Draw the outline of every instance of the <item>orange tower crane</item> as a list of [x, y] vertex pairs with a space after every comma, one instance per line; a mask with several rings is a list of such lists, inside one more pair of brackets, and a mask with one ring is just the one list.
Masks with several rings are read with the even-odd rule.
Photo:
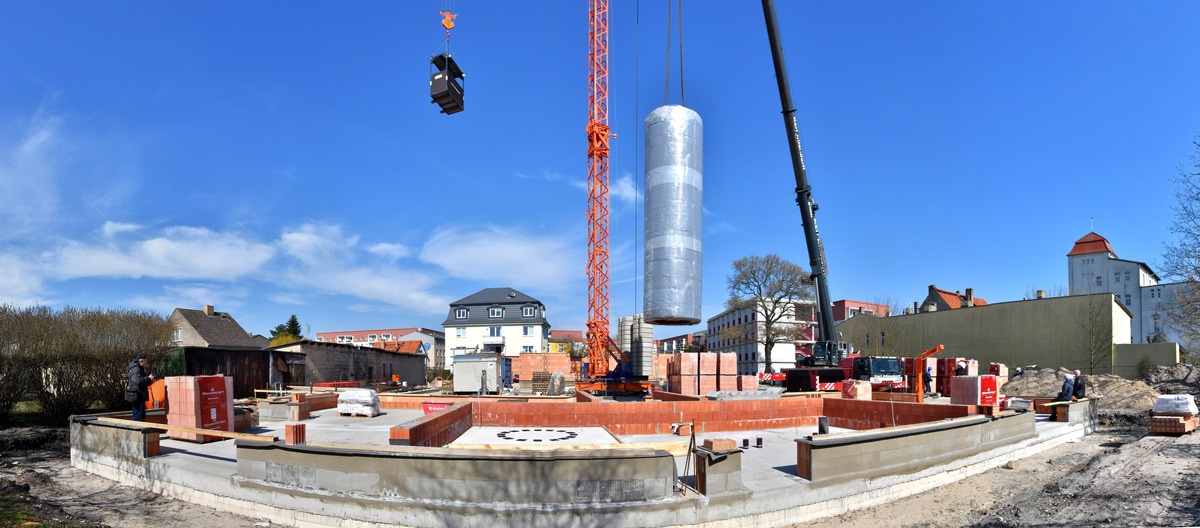
[[589, 112], [586, 130], [588, 145], [588, 261], [587, 265], [588, 283], [588, 305], [587, 338], [589, 369], [586, 377], [597, 378], [608, 375], [608, 356], [616, 347], [609, 334], [609, 161], [610, 139], [616, 137], [608, 126], [608, 28], [609, 0], [589, 0], [589, 75], [588, 82]]

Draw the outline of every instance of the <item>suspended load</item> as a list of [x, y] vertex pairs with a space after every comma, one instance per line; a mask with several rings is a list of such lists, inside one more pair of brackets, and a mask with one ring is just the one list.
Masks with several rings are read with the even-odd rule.
[[431, 75], [430, 84], [430, 90], [432, 101], [440, 106], [442, 113], [449, 114], [460, 112], [464, 109], [464, 97], [463, 88], [459, 81], [464, 79], [465, 75], [448, 52], [443, 54], [433, 56], [430, 63], [436, 72]]
[[442, 17], [441, 24], [444, 28], [446, 33], [446, 42], [444, 52], [431, 58], [431, 64], [433, 72], [430, 79], [430, 91], [433, 103], [439, 104], [443, 114], [452, 114], [463, 111], [464, 107], [463, 81], [465, 81], [465, 75], [451, 56], [450, 49], [450, 32], [455, 26], [454, 20], [458, 15], [446, 10], [440, 11]]
[[701, 117], [694, 111], [678, 104], [656, 108], [645, 120], [645, 185], [644, 300], [643, 315], [646, 322], [665, 325], [691, 325], [701, 322], [702, 251], [701, 246], [702, 208], [703, 127]]

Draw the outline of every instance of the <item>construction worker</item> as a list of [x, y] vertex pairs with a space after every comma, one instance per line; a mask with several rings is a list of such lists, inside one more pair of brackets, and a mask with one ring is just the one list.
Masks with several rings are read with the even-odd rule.
[[1073, 395], [1074, 399], [1081, 399], [1085, 398], [1085, 379], [1081, 374], [1080, 370], [1074, 370]]
[[125, 400], [132, 403], [131, 421], [145, 421], [146, 403], [149, 399], [149, 392], [148, 388], [155, 380], [155, 375], [147, 375], [146, 368], [148, 364], [147, 354], [139, 353], [128, 365], [128, 381], [124, 396]]

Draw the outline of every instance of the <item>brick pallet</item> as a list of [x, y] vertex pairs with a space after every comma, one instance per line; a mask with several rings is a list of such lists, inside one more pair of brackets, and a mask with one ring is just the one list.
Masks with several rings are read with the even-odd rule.
[[1153, 433], [1168, 434], [1184, 434], [1189, 433], [1196, 429], [1200, 422], [1200, 417], [1190, 414], [1185, 415], [1157, 415], [1153, 416], [1149, 425], [1149, 432]]

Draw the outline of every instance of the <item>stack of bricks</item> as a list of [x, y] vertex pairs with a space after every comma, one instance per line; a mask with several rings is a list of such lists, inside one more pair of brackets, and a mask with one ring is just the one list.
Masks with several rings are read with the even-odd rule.
[[[234, 419], [232, 378], [221, 376], [176, 376], [165, 378], [167, 394], [170, 402], [166, 424], [186, 427], [228, 431], [234, 431]], [[173, 431], [169, 434], [174, 439], [195, 442], [205, 442], [223, 439], [196, 433]]]
[[1190, 414], [1182, 415], [1156, 415], [1152, 417], [1149, 426], [1149, 433], [1168, 434], [1184, 434], [1189, 433], [1196, 429], [1200, 422], [1200, 417]]
[[296, 421], [309, 420], [311, 411], [307, 399], [307, 395], [303, 393], [292, 393], [289, 405], [289, 420]]
[[988, 374], [997, 376], [999, 386], [1003, 386], [1008, 381], [1009, 375], [1008, 367], [1002, 363], [996, 363], [994, 362], [989, 365], [989, 370]]
[[758, 391], [759, 381], [757, 375], [741, 375], [737, 376], [738, 384], [738, 391]]
[[704, 395], [718, 390], [718, 353], [700, 353], [699, 386], [698, 395]]
[[306, 443], [306, 429], [305, 424], [285, 424], [285, 442], [289, 445], [298, 445]]
[[718, 390], [725, 391], [738, 391], [737, 364], [737, 354], [734, 352], [721, 352], [716, 354], [718, 358], [717, 372], [718, 376]]

